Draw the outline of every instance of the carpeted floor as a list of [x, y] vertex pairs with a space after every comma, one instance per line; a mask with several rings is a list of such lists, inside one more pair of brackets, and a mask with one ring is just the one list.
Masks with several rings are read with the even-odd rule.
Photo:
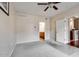
[[[73, 47], [67, 46], [63, 44], [58, 43], [54, 43], [40, 42], [31, 42], [33, 43], [29, 43], [17, 44], [15, 48], [13, 53], [12, 53], [11, 57], [61, 57], [74, 56], [79, 56], [78, 50], [79, 52], [79, 50]], [[76, 52], [77, 52], [77, 53], [76, 54]]]

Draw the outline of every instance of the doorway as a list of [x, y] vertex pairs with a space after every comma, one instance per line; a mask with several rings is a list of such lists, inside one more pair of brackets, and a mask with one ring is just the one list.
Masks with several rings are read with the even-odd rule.
[[39, 38], [41, 42], [44, 42], [45, 40], [45, 22], [39, 22]]

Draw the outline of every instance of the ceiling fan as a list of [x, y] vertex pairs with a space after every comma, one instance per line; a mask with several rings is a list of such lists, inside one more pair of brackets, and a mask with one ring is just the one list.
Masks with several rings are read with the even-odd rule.
[[53, 8], [55, 9], [53, 10], [58, 10], [58, 7], [54, 6], [57, 4], [62, 2], [48, 2], [46, 3], [37, 3], [37, 5], [47, 5], [47, 7], [43, 10], [46, 11], [49, 9], [47, 8], [51, 8], [52, 3], [53, 5], [52, 9]]

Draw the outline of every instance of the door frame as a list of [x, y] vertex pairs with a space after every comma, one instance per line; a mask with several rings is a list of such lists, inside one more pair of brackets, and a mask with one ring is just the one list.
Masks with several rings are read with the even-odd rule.
[[[44, 27], [45, 31], [45, 39], [43, 40], [46, 40], [46, 23], [47, 22], [41, 21], [39, 23], [42, 22], [44, 22], [45, 24], [45, 29]], [[40, 41], [40, 30], [38, 29], [39, 30], [38, 33], [38, 38]], [[39, 28], [39, 24], [38, 24], [38, 28]]]

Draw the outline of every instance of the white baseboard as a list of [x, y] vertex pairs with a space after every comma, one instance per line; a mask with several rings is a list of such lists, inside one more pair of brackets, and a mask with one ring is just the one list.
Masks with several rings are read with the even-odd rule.
[[15, 43], [14, 47], [11, 52], [10, 56], [10, 58], [15, 48], [16, 44]]
[[27, 43], [36, 42], [40, 40], [35, 40], [37, 41], [26, 41], [20, 42], [16, 42], [16, 44], [20, 44]]

